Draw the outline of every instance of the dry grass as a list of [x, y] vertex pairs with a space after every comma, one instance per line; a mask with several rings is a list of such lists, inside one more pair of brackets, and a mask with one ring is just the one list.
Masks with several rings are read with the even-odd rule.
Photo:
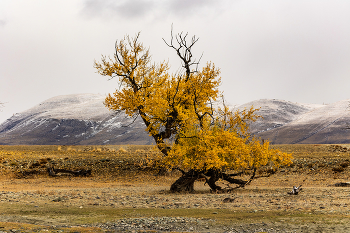
[[[294, 154], [293, 165], [289, 167], [283, 167], [277, 171], [260, 171], [261, 176], [274, 172], [271, 177], [261, 177], [252, 182], [250, 186], [244, 189], [236, 189], [232, 195], [239, 197], [239, 205], [218, 203], [221, 209], [203, 207], [194, 209], [184, 208], [173, 209], [170, 205], [169, 209], [153, 208], [128, 208], [117, 206], [94, 206], [88, 202], [82, 202], [78, 199], [73, 199], [69, 202], [48, 202], [44, 200], [35, 204], [23, 201], [12, 203], [1, 200], [0, 212], [24, 224], [14, 223], [0, 223], [0, 231], [15, 228], [31, 229], [39, 232], [43, 228], [43, 223], [48, 224], [47, 217], [51, 216], [55, 224], [76, 224], [111, 221], [126, 217], [179, 216], [215, 219], [217, 224], [241, 222], [258, 222], [265, 221], [298, 224], [327, 221], [327, 224], [348, 224], [350, 221], [347, 215], [342, 214], [350, 209], [344, 205], [344, 197], [348, 195], [346, 188], [328, 187], [337, 182], [347, 182], [350, 175], [350, 154], [347, 149], [350, 145], [279, 145], [272, 147]], [[158, 195], [168, 199], [190, 200], [218, 194], [211, 194], [208, 187], [196, 182], [196, 194], [172, 194], [167, 191], [173, 181], [177, 178], [179, 174], [169, 174], [165, 176], [155, 176], [156, 170], [150, 164], [153, 155], [152, 146], [134, 146], [124, 145], [122, 146], [0, 146], [0, 191], [19, 193], [28, 192], [40, 196], [52, 196], [67, 195], [72, 197], [77, 196], [82, 192], [98, 193], [102, 195], [106, 187], [113, 189], [110, 195], [138, 195], [143, 198]], [[74, 177], [70, 176], [54, 177], [49, 177], [46, 171], [47, 166], [69, 169], [92, 169], [92, 177]], [[301, 184], [306, 188], [301, 195], [293, 197], [285, 194], [292, 186]], [[326, 207], [327, 212], [319, 212], [319, 206]], [[98, 230], [90, 228], [83, 232], [98, 232]], [[64, 232], [75, 232], [71, 229], [64, 229]], [[24, 173], [28, 171], [38, 171], [35, 173]], [[276, 203], [269, 202], [277, 198]], [[84, 204], [84, 208], [78, 207]], [[328, 196], [332, 196], [331, 201]]]
[[97, 177], [105, 179], [109, 178], [134, 176], [137, 174], [141, 175], [153, 169], [143, 162], [147, 157], [152, 157], [152, 146], [0, 146], [0, 165], [1, 171], [0, 175], [7, 178], [11, 176], [19, 178], [34, 176], [43, 176], [47, 175], [46, 168], [51, 167], [73, 170], [88, 169], [92, 170], [93, 177]]
[[[86, 169], [92, 169], [92, 176], [86, 179], [79, 179], [82, 181], [87, 182], [91, 180], [97, 181], [120, 180], [118, 181], [139, 183], [146, 182], [159, 182], [173, 180], [180, 174], [175, 173], [167, 177], [153, 176], [157, 172], [156, 163], [153, 159], [157, 156], [152, 146], [119, 145], [115, 146], [54, 146], [0, 146], [0, 179], [5, 180], [16, 178], [48, 178], [47, 167], [52, 166], [56, 168], [73, 170]], [[283, 178], [286, 176], [293, 176], [298, 174], [301, 180], [307, 178], [304, 183], [309, 184], [320, 185], [325, 182], [323, 177], [337, 179], [347, 179], [349, 175], [350, 153], [347, 149], [350, 145], [277, 145], [271, 147], [294, 154], [293, 164], [289, 167], [283, 167], [278, 171], [272, 170], [268, 167], [260, 170], [258, 175], [262, 176], [274, 173], [273, 177], [280, 177], [278, 185], [291, 185], [287, 180], [292, 180], [295, 182], [299, 182], [297, 178]], [[268, 185], [269, 181], [264, 184]]]
[[350, 149], [350, 145], [346, 144], [340, 145], [315, 144], [314, 144], [298, 144], [294, 145], [272, 145], [272, 148], [280, 149], [281, 150], [288, 153], [292, 153], [294, 158], [297, 159], [305, 158], [306, 159], [317, 158], [315, 159], [326, 158], [333, 158], [337, 157], [342, 158], [349, 158], [350, 152], [348, 149], [349, 147]]

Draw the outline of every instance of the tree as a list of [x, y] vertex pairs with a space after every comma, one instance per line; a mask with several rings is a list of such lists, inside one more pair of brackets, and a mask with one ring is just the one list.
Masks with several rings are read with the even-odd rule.
[[[122, 111], [135, 118], [140, 116], [145, 124], [149, 133], [153, 137], [162, 156], [161, 162], [164, 168], [171, 169], [176, 169], [182, 172], [182, 176], [171, 186], [171, 191], [193, 191], [194, 182], [200, 178], [204, 178], [212, 190], [218, 191], [223, 189], [215, 183], [220, 179], [242, 186], [248, 184], [255, 176], [257, 169], [265, 165], [277, 167], [291, 163], [291, 155], [269, 148], [268, 142], [262, 143], [249, 134], [249, 123], [256, 120], [258, 116], [253, 108], [239, 112], [232, 112], [221, 100], [221, 107], [218, 106], [222, 97], [219, 87], [221, 83], [220, 70], [212, 63], [208, 63], [199, 71], [199, 61], [193, 60], [192, 48], [199, 39], [194, 36], [188, 41], [188, 34], [179, 33], [175, 37], [171, 33], [171, 39], [169, 43], [164, 40], [167, 46], [175, 50], [182, 63], [183, 71], [175, 74], [169, 74], [169, 66], [167, 62], [157, 64], [151, 63], [150, 52], [139, 41], [140, 32], [133, 38], [127, 36], [115, 44], [115, 53], [113, 58], [102, 56], [101, 62], [95, 62], [94, 66], [101, 75], [119, 79], [119, 87], [113, 94], [109, 94], [105, 101], [105, 105], [111, 110]], [[247, 180], [233, 178], [246, 170], [251, 170], [251, 177]]]

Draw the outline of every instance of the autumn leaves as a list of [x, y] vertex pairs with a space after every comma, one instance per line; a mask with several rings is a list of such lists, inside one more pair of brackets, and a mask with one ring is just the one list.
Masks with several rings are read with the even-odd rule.
[[132, 117], [140, 116], [143, 120], [149, 133], [154, 139], [163, 156], [163, 166], [169, 168], [178, 168], [184, 170], [194, 169], [198, 171], [215, 170], [238, 170], [255, 169], [267, 165], [276, 167], [291, 163], [291, 155], [270, 149], [268, 142], [262, 143], [251, 135], [249, 129], [250, 122], [255, 121], [257, 117], [253, 108], [239, 112], [231, 112], [221, 99], [222, 93], [218, 90], [221, 82], [219, 69], [210, 62], [199, 71], [197, 62], [192, 61], [191, 49], [197, 40], [187, 41], [186, 36], [181, 33], [171, 38], [171, 42], [168, 46], [176, 51], [185, 68], [183, 73], [169, 74], [169, 65], [165, 62], [156, 65], [152, 63], [149, 51], [139, 41], [139, 34], [134, 38], [127, 37], [116, 43], [114, 58], [107, 58], [103, 56], [101, 62], [95, 62], [95, 67], [101, 75], [119, 79], [119, 85], [115, 92], [107, 97], [105, 101], [106, 106], [112, 110], [122, 110]]

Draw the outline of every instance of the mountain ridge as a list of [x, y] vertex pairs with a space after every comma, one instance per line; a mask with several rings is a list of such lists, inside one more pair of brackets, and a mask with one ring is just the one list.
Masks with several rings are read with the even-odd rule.
[[[0, 125], [0, 144], [6, 144], [10, 145], [21, 144], [68, 144], [66, 145], [83, 144], [152, 144], [153, 140], [144, 130], [145, 126], [140, 117], [135, 120], [123, 113], [116, 113], [107, 109], [103, 104], [105, 96], [97, 94], [78, 94], [72, 95], [57, 96], [49, 99], [27, 110], [17, 114], [8, 119]], [[132, 127], [128, 126], [133, 122]]]
[[[0, 124], [0, 144], [7, 145], [27, 144], [32, 145], [43, 145], [60, 144], [71, 145], [136, 144], [154, 144], [153, 138], [145, 131], [146, 127], [140, 117], [134, 119], [121, 112], [117, 113], [109, 110], [104, 106], [105, 96], [98, 94], [76, 94], [70, 95], [57, 96], [44, 101], [27, 110], [13, 116]], [[350, 122], [350, 111], [349, 106], [350, 100], [345, 100], [326, 105], [304, 104], [275, 99], [260, 99], [235, 107], [234, 110], [248, 109], [252, 106], [259, 109], [255, 112], [263, 117], [251, 124], [251, 132], [256, 136], [269, 141], [273, 144], [284, 144], [307, 143], [311, 144], [332, 143], [350, 143], [347, 129]]]
[[350, 131], [348, 131], [350, 119], [350, 111], [349, 107], [350, 99], [344, 100], [313, 109], [301, 115], [296, 119], [288, 123], [269, 132], [263, 132], [258, 134], [261, 138], [268, 139], [274, 144], [295, 144], [299, 143], [310, 144], [314, 143], [321, 144], [350, 143]]

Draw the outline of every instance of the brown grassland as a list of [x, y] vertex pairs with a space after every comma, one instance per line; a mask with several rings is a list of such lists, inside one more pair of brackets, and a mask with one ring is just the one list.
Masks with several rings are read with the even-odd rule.
[[[151, 146], [123, 145], [125, 146], [0, 146], [0, 232], [115, 232], [107, 229], [112, 223], [125, 219], [173, 217], [195, 219], [201, 222], [193, 227], [191, 232], [229, 232], [229, 229], [250, 229], [254, 232], [253, 226], [268, 227], [273, 233], [283, 229], [287, 232], [350, 232], [350, 187], [336, 187], [336, 183], [349, 182], [350, 168], [350, 145], [280, 145], [272, 146], [286, 152], [293, 153], [293, 164], [288, 167], [281, 167], [278, 171], [268, 168], [260, 170], [258, 177], [249, 186], [224, 193], [212, 193], [202, 180], [195, 183], [195, 193], [169, 193], [169, 186], [181, 175], [176, 172], [170, 172], [164, 175], [157, 175], [156, 163], [152, 163], [153, 150]], [[53, 177], [46, 172], [48, 167], [70, 170], [91, 170], [91, 176], [77, 176], [63, 173]], [[302, 185], [303, 189], [299, 195], [287, 195], [293, 186]], [[224, 198], [232, 198], [232, 202], [224, 202]], [[222, 186], [230, 187], [222, 181]], [[146, 232], [162, 232], [155, 230]]]

